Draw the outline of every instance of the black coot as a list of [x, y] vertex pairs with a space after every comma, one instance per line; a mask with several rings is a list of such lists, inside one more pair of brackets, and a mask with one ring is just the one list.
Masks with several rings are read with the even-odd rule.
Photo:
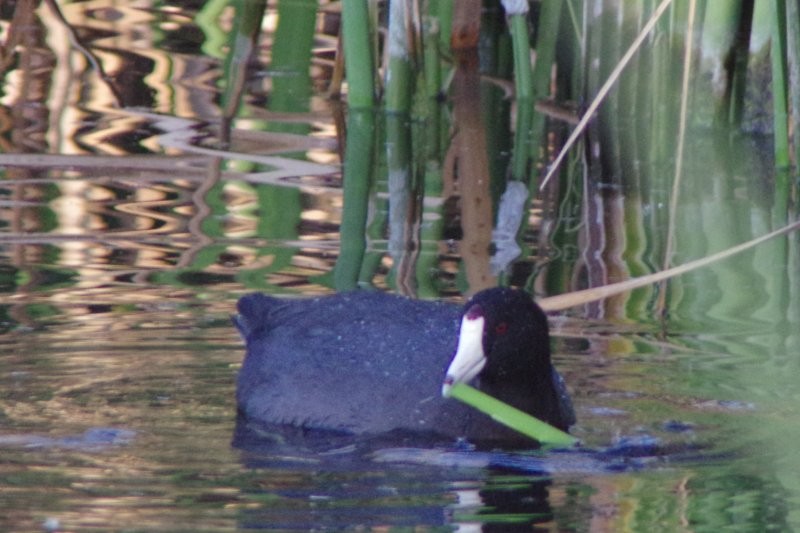
[[476, 293], [462, 309], [452, 304], [415, 300], [378, 292], [350, 292], [310, 299], [282, 299], [254, 293], [241, 298], [234, 321], [246, 343], [247, 353], [238, 377], [237, 400], [240, 417], [260, 423], [374, 436], [394, 431], [433, 434], [449, 438], [465, 437], [476, 443], [527, 444], [524, 438], [457, 400], [443, 397], [443, 392], [454, 383], [475, 381], [476, 387], [565, 431], [575, 419], [563, 381], [551, 364], [546, 315], [524, 291], [496, 287]]

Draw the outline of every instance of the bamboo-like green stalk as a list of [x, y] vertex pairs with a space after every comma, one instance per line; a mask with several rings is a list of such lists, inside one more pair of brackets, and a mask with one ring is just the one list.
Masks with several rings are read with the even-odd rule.
[[374, 107], [375, 101], [375, 77], [372, 41], [367, 0], [343, 0], [342, 29], [345, 66], [347, 75], [348, 91], [347, 99], [349, 107], [354, 109]]
[[796, 166], [800, 166], [800, 133], [797, 128], [800, 128], [800, 0], [790, 0], [787, 3], [787, 55], [790, 77], [789, 83], [791, 104], [792, 122], [796, 127], [793, 134], [794, 154], [794, 161]]
[[[442, 168], [440, 163], [442, 155], [442, 107], [439, 102], [442, 86], [441, 37], [440, 33], [441, 25], [440, 14], [443, 4], [451, 4], [446, 1], [433, 0], [428, 4], [429, 10], [423, 21], [423, 59], [425, 95], [421, 112], [423, 120], [416, 123], [420, 125], [412, 129], [414, 138], [422, 138], [422, 146], [414, 152], [414, 166], [422, 177], [421, 187], [426, 198], [439, 198], [442, 192]], [[438, 252], [438, 244], [441, 239], [444, 222], [442, 205], [427, 205], [423, 203], [421, 207], [423, 211], [419, 227], [419, 250], [415, 267], [416, 291], [418, 297], [433, 298], [439, 296], [438, 279], [432, 273], [437, 270]]]
[[515, 88], [517, 100], [529, 100], [532, 95], [532, 70], [530, 60], [530, 50], [529, 33], [527, 21], [527, 15], [528, 11], [527, 2], [512, 2], [505, 0], [503, 4], [509, 17], [509, 22], [514, 54], [514, 62]]
[[410, 231], [417, 227], [415, 221], [409, 220], [412, 211], [412, 153], [411, 138], [408, 121], [404, 115], [391, 113], [386, 116], [386, 154], [389, 203], [388, 240], [389, 252], [393, 260], [391, 275], [398, 289], [405, 294], [411, 294], [416, 288], [406, 286], [405, 267], [409, 247]]
[[[562, 8], [562, 2], [555, 0], [545, 0], [541, 5], [539, 16], [536, 46], [536, 60], [533, 68], [531, 82], [531, 97], [533, 105], [537, 100], [546, 99], [550, 94], [551, 73], [558, 40], [558, 33]], [[534, 113], [532, 120], [530, 146], [533, 160], [538, 162], [540, 151], [544, 145], [545, 127], [545, 115], [541, 113]], [[538, 173], [532, 171], [529, 189], [534, 193]]]
[[741, 126], [744, 109], [747, 68], [748, 67], [750, 35], [752, 30], [753, 8], [752, 2], [746, 1], [738, 1], [738, 25], [732, 51], [733, 56], [731, 77], [729, 81], [730, 98], [728, 104], [727, 123], [735, 127]]
[[525, 180], [530, 152], [528, 146], [533, 109], [532, 92], [532, 70], [530, 60], [530, 46], [528, 25], [527, 21], [528, 7], [527, 2], [504, 0], [503, 5], [509, 18], [509, 22], [513, 49], [516, 104], [517, 118], [511, 168], [511, 178], [515, 180]]
[[434, 16], [426, 17], [423, 26], [424, 35], [423, 58], [425, 94], [423, 114], [427, 126], [424, 132], [421, 132], [425, 139], [425, 146], [426, 158], [438, 158], [440, 150], [439, 140], [440, 116], [438, 102], [441, 89], [442, 80], [441, 63], [439, 49], [439, 22]]
[[449, 50], [451, 32], [454, 6], [452, 0], [429, 0], [429, 12], [437, 17], [439, 26], [439, 35], [438, 46], [441, 51]]
[[[272, 53], [271, 70], [277, 73], [272, 79], [272, 89], [269, 107], [273, 110], [289, 111], [294, 112], [308, 109], [311, 93], [310, 72], [317, 6], [314, 0], [293, 1], [278, 3], [278, 25], [275, 31]], [[304, 134], [309, 125], [284, 128], [273, 127], [271, 131], [291, 131]]]
[[776, 165], [780, 168], [787, 168], [790, 164], [790, 154], [788, 120], [789, 116], [788, 105], [788, 82], [787, 45], [787, 29], [786, 4], [785, 0], [773, 0], [770, 2], [772, 19], [771, 58], [772, 82], [773, 116], [774, 150]]
[[350, 109], [347, 121], [347, 140], [344, 161], [342, 221], [340, 227], [340, 249], [333, 273], [334, 287], [337, 291], [352, 290], [357, 287], [366, 248], [365, 234], [368, 212], [368, 195], [374, 169], [375, 119], [373, 110]]
[[[652, 69], [647, 81], [648, 89], [648, 101], [643, 108], [648, 110], [649, 116], [645, 122], [647, 130], [647, 140], [645, 154], [645, 159], [651, 161], [659, 161], [673, 157], [675, 135], [673, 129], [669, 127], [675, 123], [673, 118], [677, 109], [668, 103], [673, 100], [677, 85], [673, 85], [673, 72], [671, 63], [672, 51], [670, 44], [673, 39], [659, 39], [653, 41], [652, 45], [647, 48], [646, 52], [649, 56], [649, 65]], [[665, 15], [658, 22], [656, 31], [664, 35], [669, 35], [669, 17]], [[666, 180], [668, 175], [659, 173], [651, 177]]]
[[411, 44], [408, 39], [410, 31], [407, 25], [410, 15], [406, 9], [411, 6], [404, 0], [390, 1], [389, 8], [389, 20], [386, 44], [388, 56], [385, 84], [385, 110], [390, 113], [409, 113], [413, 87], [411, 61]]
[[[689, 0], [687, 15], [687, 32], [684, 44], [683, 68], [680, 99], [680, 108], [678, 120], [678, 137], [676, 143], [675, 169], [673, 177], [669, 208], [669, 217], [662, 268], [666, 270], [671, 264], [675, 240], [675, 221], [683, 176], [684, 154], [686, 139], [686, 131], [689, 97], [689, 82], [692, 69], [694, 49], [694, 30], [696, 10], [694, 0]], [[666, 306], [667, 286], [665, 282], [659, 286], [658, 307], [659, 316], [666, 314]]]
[[673, 0], [662, 0], [637, 37], [619, 60], [613, 71], [608, 74], [606, 82], [601, 86], [593, 100], [587, 108], [578, 124], [574, 129], [550, 167], [541, 184], [540, 189], [544, 188], [551, 177], [557, 170], [569, 150], [582, 134], [587, 125], [592, 119], [595, 113], [617, 79], [632, 57]]

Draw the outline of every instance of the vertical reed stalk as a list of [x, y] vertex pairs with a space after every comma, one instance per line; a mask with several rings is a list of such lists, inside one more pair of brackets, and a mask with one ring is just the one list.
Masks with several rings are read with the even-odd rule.
[[[550, 94], [551, 73], [556, 51], [562, 6], [562, 2], [548, 0], [543, 2], [539, 16], [536, 46], [536, 59], [532, 73], [531, 86], [531, 98], [534, 105], [539, 100], [546, 99]], [[531, 125], [531, 132], [530, 147], [534, 161], [538, 161], [540, 151], [544, 145], [545, 125], [545, 115], [541, 113], [534, 113]], [[536, 186], [537, 172], [531, 172], [529, 188], [532, 193]]]
[[561, 163], [572, 146], [580, 137], [616, 81], [633, 56], [639, 49], [644, 41], [665, 11], [671, 4], [673, 0], [661, 0], [655, 11], [646, 23], [637, 37], [622, 56], [617, 64], [609, 75], [584, 113], [581, 119], [569, 137], [551, 165], [540, 186], [540, 190], [544, 188]]
[[373, 107], [375, 103], [375, 77], [372, 40], [367, 0], [343, 0], [342, 29], [344, 48], [345, 67], [347, 72], [348, 92], [347, 100], [349, 107], [356, 109]]
[[800, 167], [800, 0], [788, 0], [787, 5], [787, 54], [790, 78], [789, 83], [791, 104], [792, 122], [794, 129], [792, 133], [794, 146], [794, 163], [796, 167]]
[[731, 54], [728, 60], [729, 90], [730, 96], [728, 100], [727, 117], [727, 124], [737, 127], [741, 126], [744, 109], [746, 78], [749, 56], [749, 46], [752, 26], [754, 7], [754, 0], [740, 0], [736, 3], [738, 7], [738, 24]]
[[516, 180], [525, 180], [530, 152], [529, 146], [530, 132], [533, 108], [532, 93], [532, 70], [530, 60], [530, 45], [527, 19], [528, 11], [528, 5], [526, 1], [512, 0], [503, 0], [503, 5], [509, 18], [509, 22], [513, 49], [516, 104], [516, 123], [511, 170], [511, 179]]
[[411, 17], [409, 10], [410, 4], [407, 0], [394, 0], [389, 3], [389, 21], [386, 45], [388, 56], [388, 60], [385, 83], [385, 110], [390, 113], [407, 113], [410, 109], [411, 97], [413, 89], [411, 61], [411, 54], [412, 46], [410, 40], [411, 27], [409, 22]]
[[780, 168], [786, 168], [790, 166], [790, 154], [788, 120], [789, 116], [788, 105], [788, 81], [789, 77], [787, 59], [787, 29], [786, 4], [785, 0], [771, 0], [770, 5], [772, 18], [771, 58], [773, 110], [773, 124], [775, 163]]
[[[674, 176], [669, 208], [669, 221], [662, 267], [664, 271], [669, 268], [672, 260], [675, 237], [675, 220], [679, 199], [679, 194], [683, 173], [684, 151], [685, 145], [689, 96], [689, 83], [693, 62], [694, 31], [696, 10], [695, 0], [689, 0], [687, 28], [684, 43], [683, 71], [682, 76], [678, 134], [676, 150]], [[663, 316], [666, 312], [666, 282], [661, 282], [659, 286], [658, 301], [657, 305], [659, 313]]]
[[[292, 2], [282, 2], [278, 4], [278, 25], [275, 32], [272, 54], [271, 69], [278, 75], [272, 76], [272, 89], [269, 107], [274, 110], [295, 112], [308, 109], [311, 92], [310, 70], [316, 20], [317, 6], [314, 0], [296, 0]], [[287, 129], [294, 132], [303, 133], [309, 129], [307, 125]]]
[[350, 109], [347, 120], [347, 141], [344, 158], [342, 221], [340, 227], [340, 250], [334, 270], [334, 286], [337, 291], [351, 290], [357, 287], [366, 249], [365, 235], [368, 213], [368, 195], [374, 172], [375, 118], [372, 110]]

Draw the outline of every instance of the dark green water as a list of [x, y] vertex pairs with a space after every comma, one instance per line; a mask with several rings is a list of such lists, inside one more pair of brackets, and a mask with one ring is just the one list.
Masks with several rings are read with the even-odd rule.
[[[265, 45], [247, 74], [248, 83], [229, 151], [220, 151], [213, 142], [220, 110], [224, 40], [230, 14], [209, 4], [201, 14], [218, 21], [209, 25], [189, 7], [118, 7], [103, 3], [62, 5], [64, 15], [106, 68], [105, 82], [68, 43], [64, 26], [45, 5], [3, 25], [28, 28], [2, 83], [3, 144], [0, 165], [0, 530], [197, 531], [381, 528], [594, 531], [787, 531], [800, 524], [800, 459], [793, 448], [800, 434], [800, 358], [798, 236], [792, 235], [669, 283], [667, 320], [656, 320], [657, 290], [646, 288], [551, 316], [555, 360], [573, 394], [579, 421], [573, 431], [588, 447], [605, 448], [625, 439], [657, 443], [657, 449], [629, 461], [638, 468], [607, 471], [608, 463], [545, 456], [549, 474], [529, 470], [525, 456], [506, 458], [501, 468], [480, 454], [394, 451], [363, 457], [355, 452], [323, 455], [291, 450], [265, 454], [230, 446], [235, 424], [234, 382], [243, 347], [229, 321], [237, 297], [254, 289], [289, 295], [329, 293], [348, 278], [350, 253], [363, 253], [357, 274], [358, 285], [459, 301], [472, 276], [447, 187], [420, 192], [419, 251], [408, 255], [389, 205], [391, 184], [381, 177], [368, 193], [365, 250], [347, 248], [338, 134], [342, 123], [335, 107], [314, 91], [292, 115], [270, 98], [276, 73], [267, 68], [270, 49]], [[645, 164], [652, 188], [645, 191], [610, 185], [593, 190], [573, 181], [571, 193], [534, 203], [522, 255], [506, 278], [516, 285], [531, 284], [541, 297], [636, 276], [660, 269], [669, 192]], [[747, 240], [781, 225], [770, 188], [774, 178], [758, 141], [719, 146], [698, 134], [689, 149], [685, 190], [676, 221], [675, 265]], [[328, 76], [329, 41], [321, 33], [313, 61], [314, 81]]]

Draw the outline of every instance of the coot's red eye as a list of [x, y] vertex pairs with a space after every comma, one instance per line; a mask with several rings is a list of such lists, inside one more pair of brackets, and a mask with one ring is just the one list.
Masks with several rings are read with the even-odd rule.
[[499, 335], [504, 335], [508, 330], [508, 324], [505, 322], [501, 322], [495, 326], [495, 333]]

